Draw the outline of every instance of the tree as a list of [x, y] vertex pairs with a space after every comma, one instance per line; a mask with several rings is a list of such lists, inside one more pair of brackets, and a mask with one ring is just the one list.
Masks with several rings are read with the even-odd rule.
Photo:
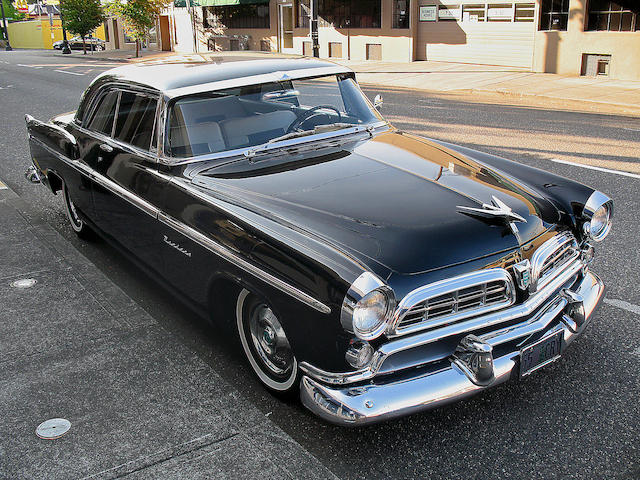
[[15, 21], [23, 20], [26, 16], [24, 13], [20, 13], [14, 6], [12, 2], [8, 0], [2, 0], [2, 2], [6, 19], [10, 22]]
[[121, 18], [124, 22], [126, 31], [136, 42], [136, 57], [139, 57], [140, 43], [147, 35], [150, 29], [155, 26], [156, 20], [160, 13], [172, 3], [171, 0], [113, 0], [107, 7], [107, 11], [112, 15]]
[[60, 6], [65, 28], [74, 35], [81, 36], [83, 43], [83, 51], [86, 55], [86, 49], [85, 38], [101, 24], [105, 21], [105, 15], [100, 0], [60, 0]]

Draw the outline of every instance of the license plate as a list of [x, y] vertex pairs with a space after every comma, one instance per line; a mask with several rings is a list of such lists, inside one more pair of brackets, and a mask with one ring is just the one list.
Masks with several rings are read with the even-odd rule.
[[552, 362], [560, 357], [563, 336], [563, 332], [559, 331], [542, 339], [520, 351], [520, 375], [525, 376], [542, 367]]

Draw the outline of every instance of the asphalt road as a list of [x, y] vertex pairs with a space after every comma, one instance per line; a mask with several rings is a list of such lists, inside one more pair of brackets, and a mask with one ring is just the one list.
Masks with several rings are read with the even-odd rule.
[[551, 161], [556, 160], [640, 174], [640, 118], [572, 112], [578, 105], [545, 107], [544, 99], [525, 106], [475, 96], [433, 95], [427, 93], [366, 87], [365, 92], [372, 97], [381, 90], [386, 100], [382, 112], [400, 128], [498, 154], [584, 182], [609, 194], [616, 202], [614, 231], [598, 249], [594, 268], [608, 286], [606, 298], [585, 335], [559, 361], [520, 382], [504, 385], [461, 403], [364, 429], [343, 429], [322, 423], [295, 401], [282, 402], [263, 390], [228, 337], [200, 321], [105, 243], [85, 243], [78, 240], [67, 225], [61, 199], [24, 180], [23, 171], [30, 164], [23, 117], [26, 112], [42, 119], [76, 108], [81, 93], [95, 75], [111, 66], [105, 62], [55, 56], [52, 52], [0, 52], [0, 178], [48, 217], [50, 224], [165, 327], [184, 343], [338, 476], [345, 478], [594, 478], [640, 478], [640, 378], [638, 374], [640, 363], [640, 251], [638, 247], [640, 178]]

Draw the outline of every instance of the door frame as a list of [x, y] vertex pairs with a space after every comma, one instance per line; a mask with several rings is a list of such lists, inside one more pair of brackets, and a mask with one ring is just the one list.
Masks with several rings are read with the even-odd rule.
[[291, 30], [292, 42], [293, 44], [294, 30], [294, 12], [293, 3], [284, 3], [282, 4], [278, 4], [278, 51], [282, 53], [295, 53], [295, 47], [287, 48], [284, 47], [284, 33], [283, 12], [285, 8], [291, 8]]

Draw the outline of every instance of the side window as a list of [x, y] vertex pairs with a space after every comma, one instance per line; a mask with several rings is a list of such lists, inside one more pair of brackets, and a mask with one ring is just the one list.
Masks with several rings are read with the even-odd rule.
[[155, 98], [122, 91], [115, 128], [114, 138], [145, 150], [149, 150], [155, 122], [155, 117], [157, 101]]
[[92, 118], [88, 124], [88, 129], [99, 132], [109, 136], [111, 135], [114, 120], [114, 116], [117, 103], [118, 95], [118, 91], [112, 91], [103, 96], [95, 110]]

